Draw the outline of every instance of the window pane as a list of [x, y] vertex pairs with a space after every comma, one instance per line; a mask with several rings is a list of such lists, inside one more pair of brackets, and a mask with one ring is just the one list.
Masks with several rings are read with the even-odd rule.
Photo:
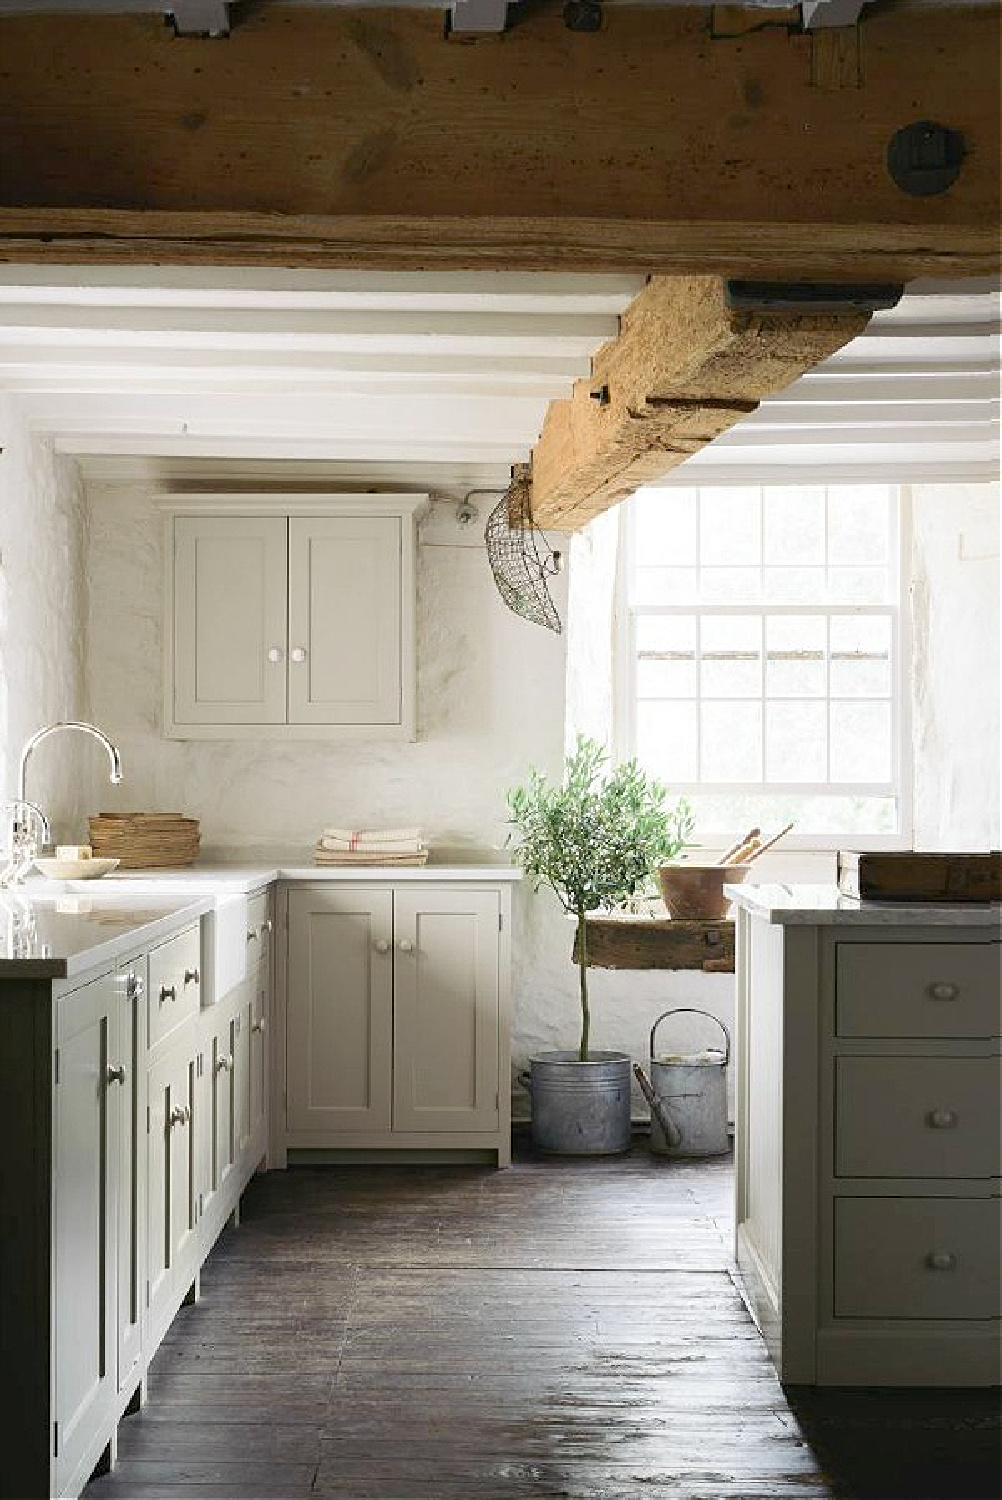
[[636, 567], [631, 592], [631, 603], [638, 606], [695, 602], [699, 589], [699, 575], [696, 568]]
[[698, 495], [695, 489], [646, 488], [638, 491], [630, 502], [634, 521], [635, 555], [637, 562], [646, 566], [661, 566], [676, 567], [696, 564], [698, 541]]
[[765, 771], [767, 782], [824, 782], [827, 776], [826, 705], [823, 701], [769, 703], [766, 708]]
[[816, 604], [826, 601], [828, 584], [826, 572], [823, 567], [768, 567], [763, 570], [763, 596], [769, 603]]
[[637, 758], [646, 770], [667, 783], [690, 782], [698, 779], [697, 723], [697, 705], [693, 702], [666, 702], [654, 700], [637, 703]]
[[759, 781], [762, 777], [762, 710], [760, 702], [704, 702], [701, 711], [701, 779], [710, 782]]
[[637, 655], [637, 693], [640, 698], [665, 697], [694, 697], [697, 690], [696, 644], [697, 636], [695, 616], [639, 616], [636, 625]]
[[686, 793], [694, 812], [697, 842], [722, 842], [737, 836], [752, 826], [760, 826], [767, 837], [794, 820], [791, 838], [813, 835], [894, 834], [898, 825], [897, 805], [894, 796], [843, 794], [813, 794], [776, 792], [767, 788], [753, 793], [709, 793], [696, 790]]
[[831, 567], [828, 574], [828, 595], [831, 603], [852, 604], [892, 603], [890, 596], [890, 572], [884, 567], [859, 567], [855, 568], [843, 567]]
[[824, 565], [826, 558], [826, 512], [824, 487], [764, 487], [763, 497], [764, 560], [766, 564]]
[[766, 643], [767, 651], [766, 690], [768, 695], [782, 697], [821, 697], [827, 691], [826, 656], [827, 620], [825, 616], [799, 616], [771, 616], [766, 618]]
[[757, 603], [761, 596], [762, 588], [761, 571], [756, 568], [724, 567], [705, 567], [700, 572], [700, 599], [707, 603]]
[[758, 616], [708, 616], [701, 618], [701, 662], [700, 685], [702, 694], [709, 698], [732, 697], [760, 697], [762, 689], [761, 659], [762, 619]]
[[891, 689], [891, 621], [885, 616], [832, 617], [830, 625], [831, 661], [831, 692], [833, 696], [868, 697], [889, 697]]
[[891, 719], [890, 704], [886, 702], [851, 701], [830, 703], [831, 744], [831, 764], [830, 779], [834, 782], [886, 782], [890, 780], [892, 760], [891, 749]]
[[700, 489], [700, 560], [703, 566], [727, 564], [759, 564], [761, 559], [760, 506], [760, 488], [707, 488]]
[[862, 564], [874, 566], [889, 564], [889, 534], [891, 491], [888, 486], [879, 485], [831, 486], [828, 492], [828, 556], [830, 565]]

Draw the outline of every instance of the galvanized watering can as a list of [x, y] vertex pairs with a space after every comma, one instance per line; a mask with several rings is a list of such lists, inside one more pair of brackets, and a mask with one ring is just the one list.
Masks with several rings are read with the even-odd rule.
[[[730, 1054], [730, 1035], [725, 1025], [709, 1013], [686, 1006], [665, 1011], [655, 1022], [650, 1033], [650, 1079], [638, 1065], [635, 1072], [652, 1111], [651, 1144], [655, 1153], [678, 1158], [723, 1155], [729, 1148], [727, 1130], [726, 1069]], [[669, 1054], [658, 1059], [655, 1052], [655, 1038], [659, 1025], [669, 1017], [682, 1013], [701, 1015], [715, 1023], [723, 1033], [726, 1046], [689, 1054]]]

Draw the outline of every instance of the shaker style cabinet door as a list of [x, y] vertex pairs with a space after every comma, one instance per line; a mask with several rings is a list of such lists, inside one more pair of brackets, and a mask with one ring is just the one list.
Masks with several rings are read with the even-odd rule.
[[498, 1128], [499, 986], [499, 898], [495, 892], [455, 889], [432, 890], [416, 885], [395, 892], [394, 1102], [393, 1121], [395, 1131], [490, 1131]]
[[126, 1066], [118, 1051], [118, 999], [114, 976], [109, 974], [60, 999], [57, 1014], [57, 1079], [54, 1092], [54, 1375], [56, 1478], [60, 1491], [84, 1457], [93, 1433], [113, 1404], [117, 1390], [116, 1309], [120, 1095], [127, 1081]]
[[332, 887], [326, 890], [295, 890], [290, 893], [287, 1022], [287, 1058], [288, 1128], [293, 1134], [389, 1131], [391, 1106], [393, 922], [392, 893], [388, 888]]
[[402, 717], [402, 622], [401, 599], [402, 521], [397, 516], [291, 517], [289, 524], [289, 724], [398, 724]]
[[118, 1010], [118, 1067], [124, 1070], [124, 1078], [119, 1079], [116, 1095], [120, 1110], [117, 1297], [118, 1337], [118, 1387], [121, 1392], [137, 1377], [142, 1357], [142, 1334], [146, 1264], [146, 1175], [147, 1153], [146, 1111], [147, 1051], [147, 1013], [146, 1004], [147, 962], [145, 953], [120, 966], [115, 975]]
[[282, 724], [286, 719], [287, 582], [287, 520], [280, 516], [177, 516], [174, 521], [174, 720], [176, 724]]

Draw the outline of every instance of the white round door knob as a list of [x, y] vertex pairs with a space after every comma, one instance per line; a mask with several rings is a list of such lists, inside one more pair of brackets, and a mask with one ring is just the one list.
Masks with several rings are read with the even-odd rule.
[[291, 658], [294, 663], [303, 663], [306, 659], [307, 654], [305, 649], [301, 648], [294, 648], [291, 653]]
[[399, 947], [402, 952], [409, 953], [413, 951], [414, 945], [410, 939], [400, 939]]
[[955, 1269], [957, 1264], [957, 1258], [954, 1253], [943, 1251], [933, 1251], [926, 1256], [926, 1264], [929, 1269], [936, 1271], [951, 1271]]
[[267, 658], [270, 663], [278, 663], [282, 661], [283, 655], [283, 651], [277, 647], [271, 647], [267, 653]]
[[930, 1127], [937, 1129], [948, 1129], [954, 1127], [958, 1122], [958, 1116], [955, 1111], [944, 1108], [938, 1108], [930, 1111], [927, 1116], [927, 1122]]
[[390, 947], [388, 940], [384, 939], [378, 939], [374, 941], [374, 946], [377, 952], [384, 954], [388, 952]]
[[956, 983], [944, 982], [935, 982], [929, 986], [929, 993], [935, 1000], [944, 1001], [950, 1001], [956, 999], [959, 994], [959, 987]]

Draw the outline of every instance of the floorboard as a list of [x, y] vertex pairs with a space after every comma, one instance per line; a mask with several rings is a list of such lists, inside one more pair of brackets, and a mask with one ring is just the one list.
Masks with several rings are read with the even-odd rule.
[[521, 1500], [986, 1500], [999, 1494], [997, 1399], [981, 1392], [783, 1392], [732, 1280], [730, 1254], [731, 1162], [669, 1163], [638, 1147], [625, 1158], [592, 1162], [520, 1159], [509, 1172], [463, 1167], [298, 1167], [254, 1179], [245, 1197], [242, 1226], [227, 1229], [203, 1270], [201, 1301], [182, 1310], [152, 1365], [147, 1406], [120, 1427], [118, 1465], [84, 1491], [93, 1500]]

